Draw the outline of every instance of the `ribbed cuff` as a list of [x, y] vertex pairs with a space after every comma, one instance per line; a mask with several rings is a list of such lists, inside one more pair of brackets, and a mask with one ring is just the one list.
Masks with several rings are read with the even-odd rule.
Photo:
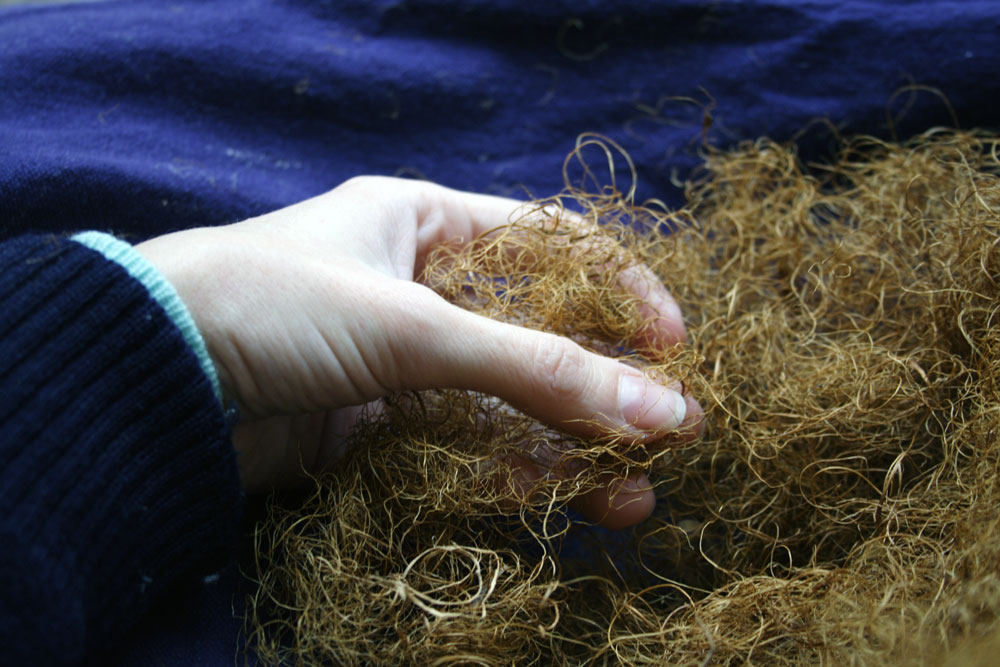
[[67, 238], [23, 237], [0, 244], [0, 549], [0, 637], [11, 664], [75, 664], [96, 655], [123, 635], [152, 602], [182, 578], [213, 571], [235, 554], [243, 499], [230, 430], [199, 360], [164, 308], [123, 266]]
[[130, 275], [144, 285], [151, 295], [161, 306], [173, 321], [197, 357], [201, 366], [212, 386], [217, 399], [222, 403], [222, 394], [216, 369], [208, 353], [206, 345], [194, 321], [179, 295], [169, 282], [155, 266], [129, 244], [109, 234], [95, 231], [76, 233], [71, 239], [102, 254], [108, 259], [122, 265]]

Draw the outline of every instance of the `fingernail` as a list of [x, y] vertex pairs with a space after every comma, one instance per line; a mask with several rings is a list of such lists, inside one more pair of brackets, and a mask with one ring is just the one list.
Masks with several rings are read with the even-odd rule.
[[662, 315], [676, 322], [683, 323], [683, 317], [680, 309], [677, 303], [671, 299], [664, 298], [662, 301], [662, 305], [659, 309]]
[[650, 289], [645, 298], [649, 304], [656, 312], [661, 317], [678, 322], [683, 322], [683, 317], [680, 309], [677, 303], [671, 298], [661, 294], [656, 290]]
[[686, 403], [681, 394], [671, 389], [650, 382], [643, 377], [626, 371], [621, 376], [619, 382], [619, 406], [622, 419], [625, 425], [642, 430], [659, 431], [677, 429], [686, 417]]

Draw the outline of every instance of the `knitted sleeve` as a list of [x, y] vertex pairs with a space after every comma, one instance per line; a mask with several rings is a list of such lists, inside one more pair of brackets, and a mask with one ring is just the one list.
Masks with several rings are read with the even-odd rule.
[[8, 664], [74, 664], [93, 659], [116, 641], [151, 602], [177, 579], [220, 566], [237, 540], [242, 495], [229, 430], [211, 383], [180, 329], [150, 292], [121, 265], [72, 240], [30, 235], [0, 244], [0, 647]]

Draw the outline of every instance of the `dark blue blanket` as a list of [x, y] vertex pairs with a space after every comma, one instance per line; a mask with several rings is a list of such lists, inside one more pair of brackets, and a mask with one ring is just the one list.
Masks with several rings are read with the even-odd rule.
[[[894, 91], [912, 82], [942, 89], [964, 126], [994, 124], [1000, 61], [1000, 7], [994, 1], [930, 2], [720, 2], [441, 0], [350, 1], [262, 0], [140, 2], [126, 0], [0, 9], [0, 226], [5, 237], [28, 230], [113, 229], [144, 236], [176, 228], [233, 221], [317, 194], [360, 172], [422, 176], [460, 189], [549, 196], [561, 187], [561, 164], [580, 132], [601, 132], [620, 142], [638, 163], [642, 197], [680, 201], [670, 176], [693, 166], [702, 136], [719, 145], [762, 134], [785, 140], [816, 118], [827, 118], [846, 132], [886, 132], [886, 110]], [[944, 105], [930, 94], [897, 97], [895, 112], [910, 102], [904, 132], [951, 121]], [[822, 151], [830, 135], [817, 128], [806, 149]]]
[[[639, 174], [638, 197], [682, 201], [675, 182], [694, 166], [703, 140], [719, 146], [762, 135], [786, 140], [820, 117], [844, 133], [905, 134], [954, 121], [946, 103], [930, 92], [893, 94], [911, 83], [941, 89], [962, 126], [999, 125], [1000, 3], [991, 1], [867, 2], [776, 0], [769, 2], [620, 1], [402, 0], [388, 2], [280, 0], [108, 1], [0, 9], [0, 239], [30, 231], [111, 230], [135, 240], [178, 228], [235, 221], [315, 195], [358, 173], [426, 177], [453, 187], [518, 196], [555, 194], [562, 186], [562, 163], [580, 132], [599, 132], [619, 142], [634, 158]], [[151, 649], [166, 664], [232, 664], [238, 624], [230, 619], [235, 570], [219, 579], [197, 584], [170, 607], [173, 617], [149, 621], [128, 659], [145, 662]], [[800, 139], [807, 158], [820, 155], [833, 145], [830, 126], [815, 124]]]

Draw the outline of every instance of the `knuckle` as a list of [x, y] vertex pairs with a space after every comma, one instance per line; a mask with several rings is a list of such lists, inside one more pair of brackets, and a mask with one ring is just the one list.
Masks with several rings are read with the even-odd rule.
[[547, 335], [540, 338], [535, 349], [535, 361], [542, 383], [542, 388], [547, 391], [552, 399], [563, 401], [574, 401], [580, 397], [586, 376], [586, 362], [584, 350], [574, 343], [559, 338], [553, 335]]
[[379, 205], [389, 209], [405, 204], [411, 207], [420, 203], [420, 195], [433, 191], [434, 185], [420, 181], [380, 175], [357, 175], [341, 183], [334, 191], [340, 195], [350, 197], [364, 203], [369, 206]]
[[378, 186], [379, 181], [384, 177], [370, 175], [357, 175], [343, 182], [337, 189], [344, 191], [357, 191], [366, 192]]

